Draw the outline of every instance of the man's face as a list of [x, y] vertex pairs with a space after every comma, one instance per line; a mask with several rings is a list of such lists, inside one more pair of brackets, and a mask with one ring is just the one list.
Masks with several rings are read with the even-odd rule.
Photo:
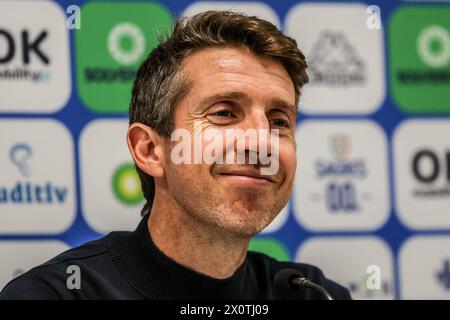
[[[189, 131], [192, 144], [191, 152], [194, 153], [194, 141], [203, 141], [202, 148], [208, 146], [204, 133], [208, 130], [214, 129], [223, 134], [224, 140], [220, 152], [226, 153], [228, 147], [237, 148], [237, 141], [227, 141], [225, 133], [237, 129], [264, 132], [269, 136], [272, 129], [279, 129], [278, 141], [271, 141], [279, 144], [278, 169], [274, 175], [261, 176], [261, 163], [249, 164], [250, 153], [258, 154], [259, 145], [245, 144], [246, 164], [226, 163], [174, 164], [171, 153], [175, 143], [167, 141], [164, 152], [166, 179], [169, 194], [188, 215], [188, 219], [227, 231], [238, 236], [250, 237], [258, 233], [271, 222], [286, 204], [290, 195], [295, 174], [296, 164], [295, 135], [296, 115], [294, 86], [285, 68], [278, 62], [271, 59], [256, 56], [248, 50], [232, 48], [209, 48], [194, 53], [185, 60], [183, 69], [191, 83], [189, 91], [176, 107], [174, 117], [175, 129], [184, 129]], [[275, 148], [268, 143], [269, 152]]]

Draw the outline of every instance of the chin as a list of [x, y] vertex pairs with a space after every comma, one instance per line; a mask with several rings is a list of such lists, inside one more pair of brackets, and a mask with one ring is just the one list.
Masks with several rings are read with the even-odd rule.
[[233, 225], [235, 226], [229, 226], [227, 229], [228, 232], [231, 232], [241, 238], [249, 239], [252, 238], [258, 234], [263, 230], [258, 227], [254, 226], [239, 226]]
[[267, 218], [262, 221], [263, 214], [260, 212], [258, 212], [249, 217], [242, 219], [242, 217], [235, 217], [239, 220], [235, 221], [230, 221], [228, 227], [230, 231], [243, 237], [250, 238], [260, 233], [270, 222]]
[[225, 203], [218, 207], [216, 212], [218, 213], [216, 223], [221, 228], [240, 236], [244, 236], [249, 238], [258, 234], [276, 217], [277, 213], [272, 212], [272, 210], [268, 211], [270, 207], [267, 203], [260, 201], [233, 201], [225, 206]]

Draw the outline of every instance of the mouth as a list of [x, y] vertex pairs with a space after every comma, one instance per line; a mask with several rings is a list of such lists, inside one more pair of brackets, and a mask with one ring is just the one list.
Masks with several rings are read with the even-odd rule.
[[261, 184], [276, 183], [275, 179], [271, 176], [267, 175], [261, 175], [259, 170], [255, 169], [245, 169], [243, 170], [232, 170], [225, 172], [219, 172], [219, 173], [222, 177], [234, 179], [242, 183], [256, 183]]

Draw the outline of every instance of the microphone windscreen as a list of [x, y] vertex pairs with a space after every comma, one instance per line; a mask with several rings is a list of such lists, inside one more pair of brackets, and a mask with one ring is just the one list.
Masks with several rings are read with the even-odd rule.
[[300, 289], [292, 282], [293, 278], [304, 278], [303, 274], [299, 271], [294, 269], [280, 269], [275, 275], [274, 279], [275, 287], [282, 291], [290, 291]]

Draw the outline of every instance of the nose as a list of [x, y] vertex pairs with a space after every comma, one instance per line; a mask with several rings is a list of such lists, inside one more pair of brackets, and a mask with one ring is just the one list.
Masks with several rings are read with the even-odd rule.
[[[245, 116], [243, 120], [238, 125], [236, 128], [236, 133], [234, 143], [234, 148], [238, 155], [245, 152], [245, 163], [255, 164], [261, 162], [265, 165], [263, 158], [270, 157], [272, 148], [271, 129], [270, 123], [264, 111], [255, 108]], [[246, 159], [250, 156], [250, 160]]]

